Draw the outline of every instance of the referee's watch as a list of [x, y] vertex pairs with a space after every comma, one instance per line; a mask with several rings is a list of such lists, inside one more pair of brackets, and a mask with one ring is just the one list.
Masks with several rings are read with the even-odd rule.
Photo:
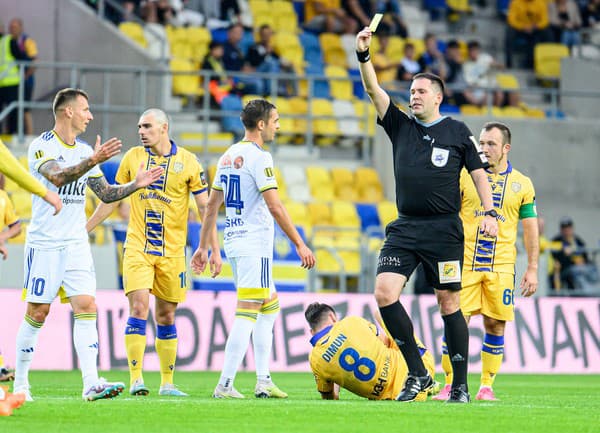
[[490, 216], [494, 218], [497, 218], [498, 216], [498, 214], [496, 210], [494, 209], [490, 209], [492, 210], [484, 211], [483, 215], [486, 216]]

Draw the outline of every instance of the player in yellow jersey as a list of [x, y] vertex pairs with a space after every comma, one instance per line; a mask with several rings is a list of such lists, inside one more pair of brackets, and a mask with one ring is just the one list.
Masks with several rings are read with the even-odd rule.
[[[408, 368], [400, 350], [384, 329], [380, 331], [376, 325], [358, 316], [349, 316], [339, 320], [333, 308], [326, 304], [316, 302], [309, 305], [305, 311], [305, 317], [310, 327], [312, 337], [310, 341], [313, 347], [309, 357], [309, 362], [316, 381], [317, 388], [323, 399], [338, 399], [340, 386], [361, 397], [376, 400], [384, 400], [395, 399], [402, 389], [408, 373]], [[435, 364], [432, 354], [417, 340], [419, 350], [427, 371], [433, 377], [435, 373]], [[436, 390], [434, 386], [432, 393]]]
[[[507, 158], [511, 147], [511, 132], [505, 124], [498, 122], [489, 122], [484, 125], [479, 140], [483, 151], [490, 164], [487, 174], [492, 190], [494, 208], [491, 212], [498, 221], [499, 230], [496, 239], [482, 235], [478, 227], [484, 213], [474, 186], [464, 170], [460, 179], [462, 202], [460, 215], [464, 226], [465, 242], [461, 300], [461, 309], [467, 320], [473, 315], [482, 314], [485, 332], [481, 355], [482, 364], [481, 383], [476, 400], [496, 400], [492, 386], [502, 362], [504, 347], [504, 334], [506, 322], [514, 320], [514, 295], [517, 228], [520, 219], [523, 229], [524, 244], [527, 254], [528, 266], [520, 282], [521, 294], [527, 297], [535, 294], [538, 284], [539, 232], [535, 202], [535, 192], [531, 180], [513, 167]], [[442, 365], [446, 374], [446, 387], [433, 399], [442, 400], [447, 399], [452, 379], [452, 369], [444, 341]]]
[[[130, 375], [130, 395], [146, 395], [150, 392], [143, 382], [142, 365], [146, 343], [146, 323], [149, 311], [149, 296], [151, 292], [155, 297], [155, 319], [157, 324], [155, 346], [160, 361], [161, 383], [158, 395], [187, 396], [172, 383], [177, 351], [177, 332], [175, 324], [175, 314], [178, 303], [184, 302], [187, 288], [185, 250], [190, 192], [194, 198], [201, 217], [204, 215], [208, 198], [208, 186], [203, 168], [192, 153], [176, 145], [168, 136], [169, 122], [166, 114], [160, 109], [147, 109], [138, 121], [138, 132], [142, 145], [130, 149], [122, 159], [116, 177], [117, 183], [126, 183], [133, 179], [142, 165], [146, 167], [163, 167], [164, 173], [162, 177], [130, 198], [131, 211], [125, 244], [125, 252], [123, 260], [123, 275], [124, 289], [129, 301], [130, 314], [125, 331], [125, 339]], [[101, 203], [87, 223], [88, 232], [110, 215], [117, 205]], [[210, 269], [213, 276], [217, 275], [221, 268], [220, 251], [215, 229], [211, 234], [210, 244], [212, 248]]]

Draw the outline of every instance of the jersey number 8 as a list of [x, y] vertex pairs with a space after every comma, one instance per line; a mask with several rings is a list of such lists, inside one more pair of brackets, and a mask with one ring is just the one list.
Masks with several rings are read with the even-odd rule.
[[[339, 355], [339, 365], [345, 370], [353, 373], [356, 378], [361, 381], [369, 381], [375, 374], [376, 368], [374, 361], [365, 357], [360, 357], [360, 354], [354, 348], [347, 348]], [[348, 362], [352, 360], [352, 363]]]

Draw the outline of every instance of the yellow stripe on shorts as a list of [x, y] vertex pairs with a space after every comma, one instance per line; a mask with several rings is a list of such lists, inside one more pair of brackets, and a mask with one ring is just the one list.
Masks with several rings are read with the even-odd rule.
[[238, 288], [237, 292], [238, 294], [238, 299], [242, 300], [251, 299], [265, 299], [270, 297], [270, 290], [267, 286], [266, 288]]
[[260, 310], [260, 313], [265, 314], [274, 314], [280, 311], [280, 307], [278, 298], [277, 298], [263, 305]]

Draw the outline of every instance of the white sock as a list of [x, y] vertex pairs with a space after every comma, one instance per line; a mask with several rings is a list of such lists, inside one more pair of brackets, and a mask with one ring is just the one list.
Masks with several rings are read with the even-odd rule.
[[249, 320], [236, 317], [233, 324], [231, 331], [228, 337], [225, 349], [225, 358], [223, 368], [219, 382], [219, 385], [226, 387], [231, 387], [235, 378], [236, 373], [246, 353], [255, 322]]
[[34, 353], [37, 343], [39, 332], [43, 323], [35, 322], [33, 320], [26, 316], [21, 324], [17, 334], [16, 345], [16, 360], [14, 389], [16, 389], [29, 386], [28, 376], [31, 363], [33, 359]]
[[273, 338], [273, 330], [275, 321], [278, 315], [277, 313], [267, 314], [259, 313], [257, 319], [252, 336], [257, 378], [257, 379], [263, 381], [270, 381], [269, 360], [271, 353]]
[[90, 315], [85, 313], [86, 320], [75, 316], [73, 331], [73, 341], [78, 357], [83, 379], [84, 390], [86, 390], [98, 381], [97, 363], [98, 349], [98, 335], [96, 323], [96, 319], [89, 319]]

